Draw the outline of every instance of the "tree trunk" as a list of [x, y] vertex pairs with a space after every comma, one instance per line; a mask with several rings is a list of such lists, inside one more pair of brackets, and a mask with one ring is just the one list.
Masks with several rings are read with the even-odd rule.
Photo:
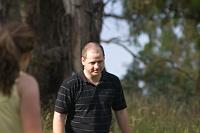
[[8, 23], [9, 22], [13, 22], [20, 21], [21, 17], [20, 19], [20, 5], [19, 0], [0, 0], [0, 27]]
[[[42, 109], [44, 122], [44, 126], [51, 127], [52, 114], [53, 110], [53, 105], [57, 91], [63, 79], [69, 76], [74, 72], [79, 72], [82, 68], [80, 60], [81, 54], [81, 48], [86, 42], [91, 41], [95, 41], [99, 42], [102, 24], [103, 4], [102, 0], [36, 0], [23, 1], [24, 2], [29, 2], [28, 5], [25, 4], [26, 9], [20, 5], [22, 1], [16, 0], [0, 0], [0, 25], [3, 25], [4, 23], [18, 21], [25, 21], [31, 25], [35, 31], [36, 35], [36, 46], [33, 52], [32, 60], [31, 61], [28, 70], [37, 80], [39, 83], [41, 100], [42, 104]], [[19, 15], [25, 15], [24, 12], [21, 12], [21, 7], [27, 13], [27, 17], [25, 20]], [[49, 113], [51, 117], [49, 118]]]
[[28, 8], [28, 22], [33, 26], [36, 31], [37, 39], [37, 45], [34, 51], [34, 55], [30, 65], [29, 70], [37, 79], [39, 82], [41, 93], [42, 102], [48, 101], [50, 96], [55, 96], [60, 85], [64, 78], [70, 76], [74, 72], [79, 72], [82, 68], [80, 60], [81, 54], [81, 48], [86, 42], [91, 41], [95, 41], [99, 42], [100, 35], [102, 22], [103, 6], [103, 1], [85, 0], [62, 0], [64, 1], [57, 0], [53, 1], [45, 0], [32, 0]]
[[[200, 97], [200, 68], [199, 69], [198, 76], [196, 82], [196, 95], [199, 99]], [[200, 62], [199, 61], [199, 65], [200, 67]]]

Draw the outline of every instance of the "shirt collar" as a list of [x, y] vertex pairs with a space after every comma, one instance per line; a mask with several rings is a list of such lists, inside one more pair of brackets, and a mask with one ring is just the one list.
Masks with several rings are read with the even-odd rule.
[[[82, 71], [78, 73], [80, 74], [79, 75], [84, 82], [88, 82], [91, 83], [89, 81], [85, 76], [84, 72]], [[105, 75], [105, 71], [103, 69], [102, 74], [100, 79], [100, 83], [105, 81], [106, 80]]]

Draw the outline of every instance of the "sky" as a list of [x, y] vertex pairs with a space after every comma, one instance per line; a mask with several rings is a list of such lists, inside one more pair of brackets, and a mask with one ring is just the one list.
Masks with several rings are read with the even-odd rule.
[[[108, 44], [102, 43], [103, 48], [104, 46], [105, 54], [105, 66], [107, 71], [116, 75], [117, 76], [121, 79], [122, 79], [124, 75], [125, 75], [128, 68], [128, 67], [133, 60], [132, 56], [125, 50], [121, 47], [117, 45], [112, 43]], [[103, 27], [101, 35], [101, 40], [108, 40], [115, 37], [119, 37], [123, 39], [127, 38], [129, 33], [128, 31], [129, 31], [127, 23], [124, 21], [117, 21], [111, 18], [107, 18], [105, 19], [104, 20]], [[110, 2], [107, 6], [106, 4], [105, 11], [106, 13], [110, 13], [121, 14], [122, 10], [120, 3], [117, 3], [113, 5]], [[134, 48], [129, 46], [129, 48], [134, 50]], [[128, 46], [127, 44], [124, 45]]]
[[[132, 62], [134, 61], [133, 56], [124, 49], [121, 47], [113, 43], [108, 44], [102, 43], [101, 43], [104, 48], [105, 52], [105, 66], [107, 71], [116, 75], [117, 76], [118, 76], [121, 80], [125, 74], [126, 74], [127, 70]], [[126, 21], [120, 20], [122, 21], [116, 21], [115, 19], [111, 18], [107, 18], [105, 19], [104, 19], [102, 31], [101, 36], [101, 40], [109, 40], [112, 38], [118, 37], [122, 39], [123, 40], [127, 40], [129, 36], [129, 27]], [[140, 46], [141, 47], [137, 47], [132, 44], [130, 45], [125, 43], [122, 45], [124, 45], [129, 48], [129, 50], [136, 55], [140, 50], [144, 48], [145, 44], [148, 43], [149, 39], [147, 35], [145, 34], [141, 34], [138, 39]], [[118, 15], [120, 15], [122, 12], [122, 7], [120, 2], [119, 0], [113, 5], [110, 1], [105, 7], [104, 12], [107, 13], [112, 13]]]

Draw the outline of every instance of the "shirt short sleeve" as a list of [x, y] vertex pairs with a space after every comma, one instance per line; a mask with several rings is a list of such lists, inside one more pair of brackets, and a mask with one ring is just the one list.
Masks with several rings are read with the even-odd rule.
[[65, 81], [64, 81], [60, 87], [59, 89], [55, 103], [55, 107], [54, 109], [55, 111], [63, 114], [67, 114], [68, 113], [71, 106], [71, 97], [69, 84]]
[[121, 83], [119, 79], [120, 78], [116, 78], [113, 82], [114, 86], [113, 84], [115, 90], [115, 94], [114, 99], [112, 106], [113, 110], [118, 111], [123, 109], [127, 107], [127, 106], [124, 95]]

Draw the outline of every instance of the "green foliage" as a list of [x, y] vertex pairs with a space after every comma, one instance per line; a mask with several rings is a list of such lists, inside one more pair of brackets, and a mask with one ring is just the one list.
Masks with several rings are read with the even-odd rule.
[[142, 71], [139, 67], [139, 62], [136, 61], [132, 63], [135, 63], [131, 66], [133, 67], [132, 70], [128, 70], [127, 74], [128, 73], [130, 73], [126, 75], [125, 78], [127, 80], [123, 80], [122, 83], [124, 87], [125, 88], [127, 88], [125, 89], [133, 92], [134, 91], [136, 93], [141, 93], [142, 90], [141, 89], [140, 87], [139, 89], [138, 82], [141, 77], [140, 76], [142, 72]]
[[28, 0], [20, 0], [19, 3], [20, 1], [20, 6], [21, 8], [25, 8], [27, 6], [28, 2]]
[[[199, 42], [200, 38], [198, 29], [197, 28], [200, 21], [200, 2], [197, 0], [188, 1], [184, 0], [178, 1], [172, 0], [146, 0], [142, 1], [138, 0], [124, 0], [123, 3], [124, 9], [123, 13], [130, 25], [130, 32], [133, 38], [136, 38], [145, 33], [149, 37], [149, 41], [144, 47], [138, 54], [138, 59], [134, 59], [132, 64], [123, 80], [123, 84], [127, 89], [131, 89], [137, 88], [146, 93], [147, 90], [147, 95], [157, 96], [161, 95], [167, 97], [166, 98], [179, 100], [188, 99], [195, 95], [195, 90], [197, 82], [196, 80], [198, 76], [199, 66]], [[142, 86], [138, 83], [144, 82]]]
[[196, 48], [200, 53], [200, 38], [199, 38], [196, 43]]

